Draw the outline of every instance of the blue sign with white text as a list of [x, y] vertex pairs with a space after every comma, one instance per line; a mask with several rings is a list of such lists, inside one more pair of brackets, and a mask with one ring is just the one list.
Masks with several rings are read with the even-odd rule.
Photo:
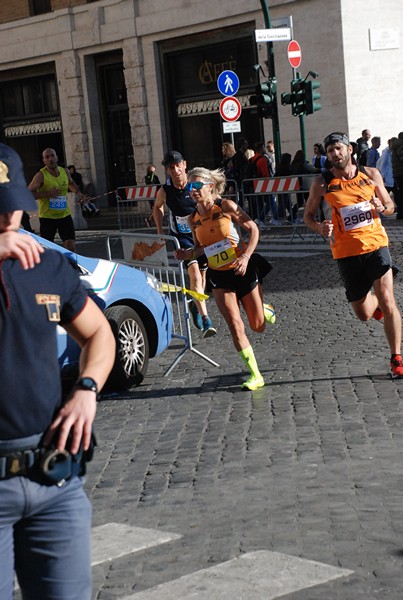
[[217, 86], [221, 94], [225, 96], [234, 96], [238, 92], [239, 88], [239, 79], [235, 72], [228, 70], [221, 72], [217, 80]]

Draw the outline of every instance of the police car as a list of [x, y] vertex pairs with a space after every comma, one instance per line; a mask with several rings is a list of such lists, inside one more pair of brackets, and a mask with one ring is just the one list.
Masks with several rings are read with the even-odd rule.
[[[105, 387], [109, 390], [121, 390], [140, 385], [143, 380], [147, 370], [149, 359], [159, 354], [170, 345], [172, 333], [172, 313], [170, 301], [161, 291], [161, 283], [152, 275], [126, 265], [106, 260], [81, 256], [34, 234], [30, 234], [43, 246], [63, 253], [72, 263], [79, 272], [80, 278], [89, 295], [103, 311], [108, 320], [115, 335], [117, 346], [115, 363]], [[63, 327], [58, 327], [58, 340], [59, 362], [64, 377], [69, 378], [77, 369], [79, 360], [80, 348], [67, 334]]]

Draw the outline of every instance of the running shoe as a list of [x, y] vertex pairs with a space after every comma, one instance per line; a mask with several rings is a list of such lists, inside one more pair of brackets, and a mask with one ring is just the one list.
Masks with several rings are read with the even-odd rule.
[[206, 316], [202, 318], [203, 328], [203, 338], [207, 338], [216, 335], [217, 331], [213, 326], [211, 319], [207, 316]]
[[274, 324], [276, 321], [276, 315], [273, 307], [271, 304], [265, 303], [267, 304], [263, 304], [263, 307], [265, 319], [269, 324]]
[[188, 308], [192, 318], [193, 323], [196, 329], [201, 330], [203, 330], [203, 322], [202, 317], [199, 312], [195, 303], [192, 299], [188, 302]]
[[241, 388], [253, 391], [262, 387], [264, 387], [265, 383], [263, 377], [260, 375], [256, 377], [252, 376], [251, 376], [242, 384]]
[[392, 379], [399, 378], [403, 378], [403, 359], [401, 355], [398, 354], [393, 356], [390, 361], [391, 371], [391, 375]]
[[382, 319], [383, 319], [384, 315], [382, 311], [378, 306], [373, 313], [373, 318], [379, 321]]

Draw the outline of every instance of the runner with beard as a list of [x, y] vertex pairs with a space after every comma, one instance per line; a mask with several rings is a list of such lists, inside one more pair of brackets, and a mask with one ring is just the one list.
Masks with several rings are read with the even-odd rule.
[[[367, 321], [373, 317], [378, 320], [384, 319], [384, 329], [391, 353], [390, 365], [392, 378], [403, 378], [403, 361], [401, 353], [401, 316], [394, 297], [392, 263], [388, 247], [388, 237], [380, 219], [380, 214], [391, 215], [394, 211], [394, 205], [384, 185], [381, 174], [374, 168], [358, 166], [352, 162], [352, 147], [346, 133], [335, 132], [328, 135], [324, 141], [326, 153], [333, 166], [315, 179], [311, 186], [304, 217], [305, 223], [315, 232], [330, 239], [333, 258], [337, 260], [340, 274], [346, 289], [346, 295], [357, 317], [362, 321]], [[317, 216], [322, 196], [328, 202], [332, 211], [332, 219], [319, 222]]]

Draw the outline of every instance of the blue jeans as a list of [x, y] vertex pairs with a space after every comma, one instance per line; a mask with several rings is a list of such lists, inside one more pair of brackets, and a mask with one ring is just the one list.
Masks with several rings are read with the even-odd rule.
[[263, 210], [259, 213], [259, 219], [264, 222], [266, 215], [271, 211], [273, 220], [278, 220], [278, 216], [277, 199], [273, 193], [269, 195], [264, 197], [264, 206]]
[[92, 587], [90, 549], [91, 505], [83, 489], [83, 482], [81, 478], [75, 477], [65, 483], [62, 487], [42, 485], [25, 477], [14, 477], [0, 481], [0, 563], [1, 567], [0, 588], [0, 599], [5, 600], [13, 600], [13, 575], [15, 570], [24, 600], [90, 600]]

